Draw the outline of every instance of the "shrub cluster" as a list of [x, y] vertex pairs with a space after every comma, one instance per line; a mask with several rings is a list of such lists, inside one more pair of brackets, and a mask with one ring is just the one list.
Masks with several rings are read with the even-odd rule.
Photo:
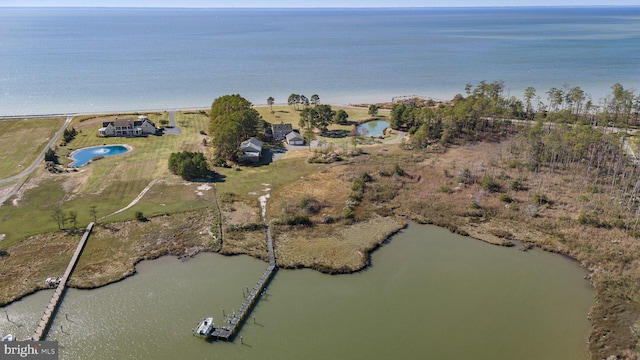
[[365, 172], [360, 176], [355, 178], [351, 187], [352, 192], [350, 194], [345, 206], [344, 211], [344, 216], [347, 218], [351, 218], [354, 216], [353, 212], [356, 206], [362, 199], [367, 182], [373, 181], [372, 177], [369, 173]]
[[52, 163], [58, 164], [58, 157], [56, 153], [53, 149], [49, 148], [45, 153], [44, 158], [45, 162], [54, 162]]
[[207, 178], [211, 171], [203, 154], [198, 152], [183, 151], [178, 153], [172, 153], [169, 158], [169, 164], [168, 162], [169, 170], [173, 173], [179, 175], [186, 180]]
[[263, 230], [267, 227], [265, 224], [259, 223], [247, 223], [245, 224], [231, 225], [227, 227], [227, 231], [230, 232], [235, 232], [254, 231]]
[[493, 177], [489, 175], [484, 175], [482, 179], [480, 184], [483, 189], [489, 192], [499, 192], [501, 189], [501, 184]]
[[78, 133], [76, 129], [72, 127], [71, 129], [65, 129], [63, 135], [64, 142], [67, 143], [71, 142], [74, 139], [77, 134]]
[[297, 225], [306, 226], [313, 226], [313, 224], [308, 215], [297, 215], [286, 219], [285, 224], [288, 225], [293, 226]]

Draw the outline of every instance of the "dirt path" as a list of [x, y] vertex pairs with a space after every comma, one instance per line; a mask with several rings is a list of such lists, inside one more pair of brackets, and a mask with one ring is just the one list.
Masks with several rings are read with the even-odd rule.
[[98, 219], [98, 220], [102, 220], [106, 218], [117, 214], [127, 210], [132, 207], [139, 202], [139, 201], [150, 189], [159, 179], [154, 179], [142, 190], [134, 200], [125, 207], [112, 213], [108, 215], [106, 215]]
[[22, 186], [26, 180], [27, 175], [31, 174], [39, 164], [41, 164], [44, 158], [44, 156], [47, 150], [52, 147], [62, 134], [69, 125], [73, 119], [73, 116], [68, 116], [64, 124], [52, 138], [50, 141], [33, 163], [26, 169], [22, 172], [16, 175], [6, 178], [0, 180], [0, 184], [7, 183], [19, 179], [18, 183], [14, 186], [12, 190], [5, 194], [0, 197], [0, 206], [9, 198], [14, 195]]

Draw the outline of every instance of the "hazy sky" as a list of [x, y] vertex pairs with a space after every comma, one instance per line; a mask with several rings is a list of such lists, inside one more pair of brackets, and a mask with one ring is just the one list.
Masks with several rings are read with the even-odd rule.
[[267, 1], [263, 0], [0, 0], [0, 6], [15, 6], [19, 7], [30, 6], [70, 6], [85, 7], [94, 6], [117, 7], [255, 7], [259, 8], [270, 7], [397, 7], [468, 7], [491, 6], [578, 6], [617, 5], [631, 5], [640, 6], [640, 0], [481, 0], [375, 0], [271, 0]]

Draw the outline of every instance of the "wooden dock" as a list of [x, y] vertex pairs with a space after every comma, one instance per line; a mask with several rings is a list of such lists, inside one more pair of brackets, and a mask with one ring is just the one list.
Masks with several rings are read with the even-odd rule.
[[266, 286], [275, 274], [276, 266], [270, 265], [265, 271], [254, 287], [249, 293], [241, 307], [234, 313], [230, 315], [230, 322], [228, 327], [216, 328], [211, 335], [214, 338], [227, 341], [233, 339], [245, 321], [247, 316], [258, 301]]
[[81, 240], [78, 245], [73, 256], [70, 261], [63, 276], [60, 281], [52, 298], [48, 304], [37, 328], [32, 338], [35, 341], [43, 341], [59, 307], [65, 290], [67, 281], [75, 267], [85, 246], [94, 224], [92, 221], [86, 228]]
[[269, 282], [270, 282], [277, 270], [273, 245], [269, 226], [267, 226], [266, 234], [267, 238], [267, 247], [269, 258], [269, 265], [252, 290], [246, 296], [245, 300], [241, 307], [235, 312], [230, 315], [229, 326], [217, 328], [209, 335], [212, 337], [222, 340], [228, 341], [233, 339], [246, 320], [246, 318], [259, 300]]

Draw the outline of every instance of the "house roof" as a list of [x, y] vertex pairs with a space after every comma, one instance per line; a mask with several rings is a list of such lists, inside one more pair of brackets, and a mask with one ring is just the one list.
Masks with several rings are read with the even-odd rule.
[[240, 146], [243, 151], [256, 152], [261, 152], [263, 144], [263, 142], [257, 139], [253, 138], [250, 138], [242, 142]]
[[291, 131], [285, 136], [288, 141], [297, 140], [304, 140], [303, 136], [297, 132], [293, 131]]
[[110, 125], [118, 127], [138, 127], [142, 126], [145, 122], [155, 127], [155, 125], [151, 120], [147, 119], [142, 120], [122, 119], [116, 119], [115, 121], [111, 121], [105, 122], [102, 123], [103, 127], [106, 127]]
[[280, 132], [281, 131], [292, 131], [292, 125], [290, 124], [272, 124], [272, 131], [276, 132], [276, 131]]
[[152, 121], [147, 118], [146, 118], [142, 120], [135, 121], [135, 125], [137, 126], [141, 126], [145, 124], [146, 123], [150, 124], [151, 126], [155, 127], [155, 125]]
[[117, 119], [113, 122], [115, 127], [130, 127], [134, 125], [134, 121], [130, 119]]

